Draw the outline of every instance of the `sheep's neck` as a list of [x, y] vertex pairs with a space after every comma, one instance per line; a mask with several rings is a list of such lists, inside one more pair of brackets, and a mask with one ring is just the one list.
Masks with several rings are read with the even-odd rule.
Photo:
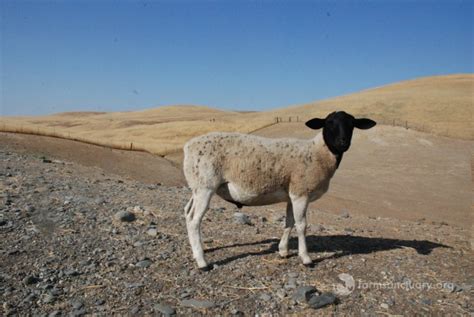
[[315, 150], [314, 150], [317, 156], [321, 156], [322, 161], [328, 163], [327, 165], [328, 171], [331, 169], [333, 174], [338, 167], [342, 159], [343, 154], [341, 153], [334, 153], [327, 145], [323, 138], [322, 134], [320, 134], [315, 137], [313, 141], [315, 146]]
[[322, 133], [324, 142], [327, 149], [335, 156], [336, 160], [336, 170], [339, 166], [341, 161], [342, 161], [343, 154], [344, 153], [340, 152], [331, 146], [329, 141], [328, 143], [326, 139], [327, 137], [323, 129], [323, 131]]

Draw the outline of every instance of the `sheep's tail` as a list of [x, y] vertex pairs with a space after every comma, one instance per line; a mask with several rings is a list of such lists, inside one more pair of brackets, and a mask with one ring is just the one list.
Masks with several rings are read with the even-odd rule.
[[192, 207], [193, 203], [193, 198], [192, 196], [186, 205], [184, 209], [186, 217], [188, 215]]

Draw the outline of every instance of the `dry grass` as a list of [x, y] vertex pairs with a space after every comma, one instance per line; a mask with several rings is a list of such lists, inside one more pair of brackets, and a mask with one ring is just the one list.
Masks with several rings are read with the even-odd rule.
[[414, 129], [439, 135], [465, 139], [474, 139], [473, 113], [474, 105], [474, 74], [460, 74], [454, 75], [429, 77], [402, 82], [331, 99], [299, 106], [290, 107], [274, 111], [274, 114], [282, 117], [297, 116], [304, 118], [310, 118], [316, 116], [322, 116], [337, 109], [343, 109], [355, 115], [368, 116], [375, 119], [380, 123], [392, 125], [408, 126]]
[[141, 111], [104, 113], [100, 112], [72, 112], [39, 117], [4, 117], [0, 119], [0, 129], [4, 131], [46, 135], [77, 140], [89, 143], [123, 149], [142, 150], [161, 155], [165, 155], [181, 149], [184, 143], [192, 137], [212, 131], [243, 132], [247, 133], [272, 124], [277, 116], [286, 118], [299, 116], [301, 121], [317, 116], [324, 116], [329, 112], [339, 109], [343, 109], [358, 116], [368, 116], [382, 123], [404, 125], [408, 123], [409, 127], [439, 135], [468, 139], [474, 139], [474, 129], [472, 123], [474, 80], [474, 74], [431, 77], [408, 81], [314, 103], [265, 112], [232, 112], [197, 106], [175, 106], [155, 108]]

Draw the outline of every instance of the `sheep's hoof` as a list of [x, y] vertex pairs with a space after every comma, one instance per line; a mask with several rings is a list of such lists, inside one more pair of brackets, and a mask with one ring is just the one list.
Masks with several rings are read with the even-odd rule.
[[207, 272], [212, 270], [212, 266], [210, 265], [208, 265], [204, 267], [200, 267], [199, 270], [202, 272]]

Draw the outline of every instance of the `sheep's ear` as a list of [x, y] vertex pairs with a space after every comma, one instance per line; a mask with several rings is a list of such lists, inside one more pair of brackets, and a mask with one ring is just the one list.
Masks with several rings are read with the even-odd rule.
[[305, 123], [306, 126], [312, 129], [320, 129], [324, 127], [325, 125], [325, 119], [315, 118], [313, 118]]
[[355, 119], [354, 122], [354, 127], [355, 127], [359, 129], [369, 129], [375, 126], [376, 124], [376, 122], [370, 119], [365, 118], [361, 118], [359, 119]]

